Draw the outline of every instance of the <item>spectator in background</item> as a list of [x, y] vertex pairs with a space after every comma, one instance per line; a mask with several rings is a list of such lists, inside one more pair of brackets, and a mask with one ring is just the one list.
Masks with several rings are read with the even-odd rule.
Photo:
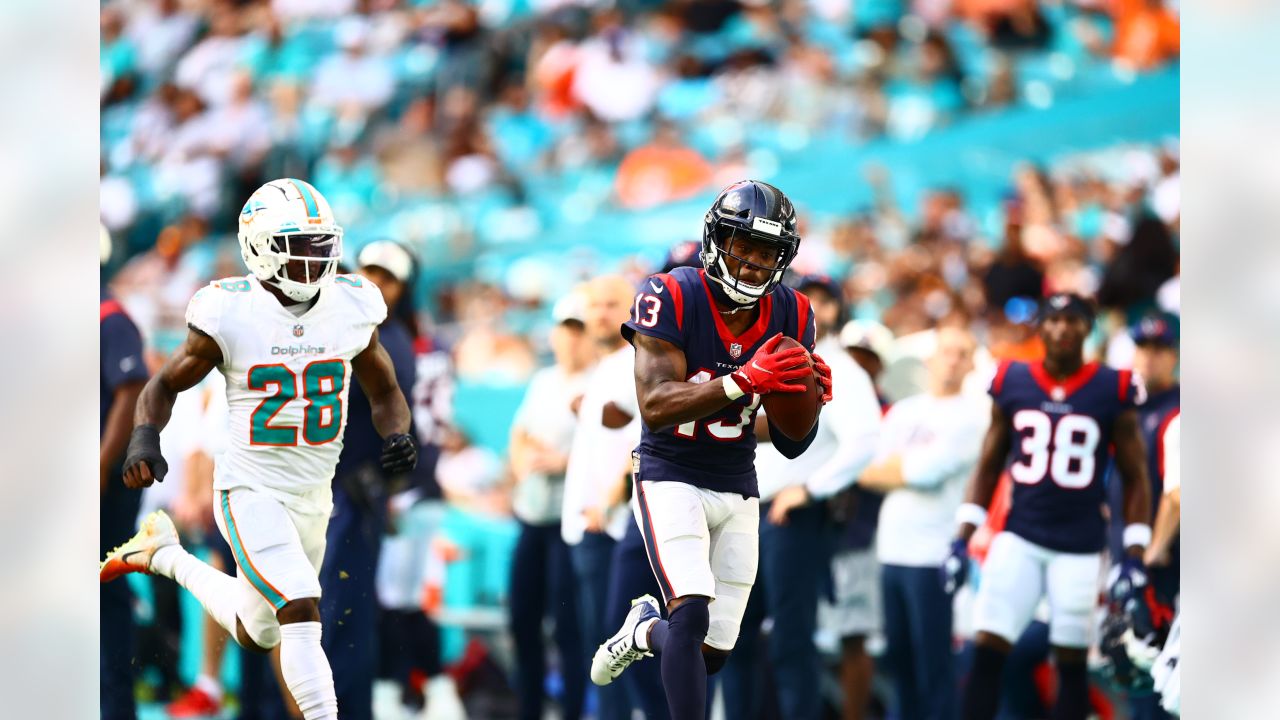
[[823, 718], [821, 691], [821, 666], [814, 642], [819, 594], [829, 571], [829, 555], [817, 550], [828, 543], [827, 500], [852, 484], [873, 456], [880, 422], [880, 406], [869, 376], [842, 349], [836, 334], [843, 321], [844, 309], [840, 287], [824, 276], [802, 276], [794, 287], [809, 297], [816, 326], [815, 352], [830, 361], [833, 386], [839, 389], [825, 408], [811, 447], [793, 460], [788, 460], [768, 442], [768, 422], [761, 412], [755, 421], [759, 441], [755, 459], [760, 488], [760, 568], [744, 614], [737, 644], [722, 672], [726, 717], [747, 718], [763, 713], [764, 683], [757, 676], [759, 635], [766, 616], [774, 621], [767, 640], [781, 716], [790, 720]]
[[181, 57], [175, 69], [174, 80], [179, 87], [194, 92], [206, 106], [218, 106], [232, 99], [234, 74], [238, 71], [245, 44], [242, 25], [243, 19], [238, 8], [229, 4], [216, 4], [210, 12], [208, 33], [201, 40]]
[[1135, 225], [1131, 236], [1119, 249], [1107, 268], [1097, 295], [1098, 304], [1105, 308], [1141, 310], [1143, 306], [1153, 303], [1161, 286], [1176, 273], [1178, 261], [1178, 254], [1168, 227], [1155, 216], [1145, 215]]
[[677, 127], [667, 121], [660, 121], [655, 128], [652, 140], [647, 144], [633, 150], [624, 157], [618, 169], [615, 188], [619, 204], [630, 209], [643, 209], [689, 198], [703, 190], [711, 178], [712, 168], [703, 157], [683, 143]]
[[[584, 327], [600, 359], [586, 381], [566, 470], [561, 527], [563, 538], [570, 548], [578, 589], [580, 619], [585, 661], [579, 672], [586, 676], [589, 661], [598, 643], [609, 635], [605, 624], [612, 555], [617, 541], [623, 537], [627, 523], [633, 522], [623, 499], [626, 490], [631, 451], [640, 441], [639, 417], [620, 429], [611, 429], [604, 424], [604, 407], [622, 385], [634, 385], [634, 350], [622, 337], [619, 328], [628, 317], [634, 293], [632, 285], [619, 275], [596, 277], [585, 285]], [[599, 720], [625, 720], [631, 716], [623, 683], [598, 688]]]
[[988, 307], [993, 311], [1003, 311], [1009, 301], [1015, 298], [1040, 298], [1044, 293], [1044, 276], [1033, 261], [1025, 253], [1019, 230], [1016, 226], [1007, 228], [1003, 247], [986, 272], [983, 281]]
[[1180, 25], [1177, 13], [1166, 7], [1164, 0], [1114, 0], [1109, 4], [1115, 23], [1115, 33], [1112, 51], [1113, 57], [1139, 70], [1149, 70], [1180, 57]]
[[394, 74], [385, 59], [368, 54], [369, 30], [368, 21], [360, 16], [349, 16], [339, 22], [335, 31], [335, 41], [340, 51], [322, 61], [315, 73], [311, 88], [311, 99], [319, 106], [327, 109], [341, 117], [354, 118], [361, 122], [389, 101], [394, 90]]
[[574, 292], [556, 304], [550, 342], [555, 364], [535, 372], [511, 426], [510, 461], [516, 484], [513, 493], [513, 511], [521, 526], [512, 561], [510, 627], [516, 650], [516, 672], [521, 720], [540, 720], [543, 716], [543, 693], [546, 677], [546, 650], [543, 639], [543, 618], [552, 617], [564, 688], [560, 718], [576, 720], [582, 715], [586, 676], [576, 670], [586, 665], [572, 562], [560, 530], [565, 474], [577, 419], [572, 406], [581, 400], [595, 351], [585, 333], [581, 294]]
[[[332, 659], [339, 713], [350, 720], [372, 720], [372, 691], [379, 654], [377, 643], [378, 610], [375, 578], [382, 539], [386, 525], [386, 506], [395, 482], [403, 478], [386, 477], [379, 465], [383, 442], [374, 427], [369, 401], [359, 383], [352, 383], [346, 409], [346, 436], [333, 481], [333, 510], [328, 526], [325, 555], [319, 577], [323, 592], [320, 605], [325, 653]], [[358, 255], [358, 274], [378, 287], [390, 312], [376, 332], [395, 370], [397, 382], [405, 396], [410, 398], [415, 382], [414, 352], [411, 334], [395, 310], [403, 298], [413, 272], [413, 258], [404, 246], [389, 240], [377, 240], [365, 246]]]
[[[844, 720], [860, 720], [868, 709], [873, 675], [873, 660], [866, 647], [867, 639], [881, 631], [882, 621], [878, 567], [873, 546], [883, 495], [855, 485], [832, 500], [832, 512], [840, 524], [831, 559], [834, 601], [818, 623], [834, 632], [841, 642], [841, 680]], [[841, 346], [870, 379], [882, 413], [889, 404], [879, 387], [879, 379], [892, 352], [893, 334], [877, 322], [852, 320], [842, 327], [838, 339]]]
[[660, 79], [656, 71], [644, 57], [644, 49], [639, 38], [623, 26], [621, 12], [614, 10], [602, 12], [595, 17], [596, 34], [582, 43], [578, 52], [572, 84], [572, 95], [590, 110], [593, 115], [608, 122], [617, 123], [641, 118], [654, 106], [660, 86]]
[[131, 94], [136, 84], [136, 53], [132, 40], [125, 35], [125, 18], [119, 9], [108, 6], [103, 8], [100, 18], [100, 92], [103, 104], [122, 99]]
[[885, 667], [893, 677], [899, 717], [938, 720], [948, 719], [957, 702], [952, 664], [952, 600], [939, 583], [939, 572], [949, 550], [954, 515], [962, 500], [965, 484], [976, 460], [991, 410], [985, 396], [961, 395], [964, 378], [972, 370], [976, 343], [969, 331], [945, 327], [938, 331], [936, 352], [928, 360], [928, 391], [896, 402], [886, 414], [875, 462], [863, 472], [857, 484], [865, 489], [886, 493], [878, 524], [876, 551], [880, 564], [886, 640]]
[[[141, 494], [125, 489], [120, 466], [132, 428], [136, 400], [149, 376], [143, 357], [142, 338], [138, 329], [115, 300], [103, 290], [100, 301], [100, 552], [103, 556], [131, 536], [135, 530]], [[134, 684], [136, 667], [134, 647], [133, 595], [127, 582], [100, 585], [100, 711], [103, 720], [135, 720]], [[104, 264], [111, 254], [109, 237], [104, 233], [103, 252], [100, 259]]]
[[184, 50], [189, 47], [196, 34], [199, 24], [198, 16], [182, 8], [179, 0], [148, 0], [147, 7], [130, 21], [127, 33], [137, 49], [136, 53], [138, 68], [145, 73], [156, 76], [163, 76], [167, 74]]

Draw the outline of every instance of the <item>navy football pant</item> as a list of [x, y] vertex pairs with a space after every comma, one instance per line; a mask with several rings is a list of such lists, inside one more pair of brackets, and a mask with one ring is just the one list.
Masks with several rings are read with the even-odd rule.
[[521, 720], [540, 720], [543, 716], [543, 690], [546, 673], [546, 650], [543, 634], [543, 618], [550, 614], [554, 620], [554, 633], [564, 685], [560, 716], [566, 720], [578, 720], [582, 713], [587, 675], [580, 670], [585, 664], [573, 569], [568, 546], [563, 541], [559, 522], [547, 525], [534, 525], [521, 522], [521, 531], [514, 550], [510, 591], [510, 625], [516, 653], [516, 675]]
[[[135, 720], [136, 708], [133, 694], [134, 678], [135, 641], [132, 602], [133, 595], [125, 578], [100, 586], [100, 708], [102, 720]], [[121, 476], [114, 474], [108, 479], [108, 490], [100, 500], [100, 558], [134, 534], [141, 497], [141, 492], [125, 488]]]
[[339, 483], [334, 484], [334, 509], [327, 528], [325, 556], [319, 575], [322, 592], [320, 604], [323, 648], [332, 668], [340, 718], [347, 720], [372, 720], [372, 690], [379, 659], [378, 606], [375, 581], [383, 528], [382, 512], [362, 506], [355, 502]]
[[893, 678], [899, 717], [926, 720], [945, 720], [953, 716], [958, 700], [955, 687], [952, 653], [952, 599], [942, 590], [938, 567], [910, 567], [884, 564], [881, 575], [886, 641], [885, 668]]
[[764, 688], [768, 685], [755, 675], [760, 664], [757, 654], [762, 651], [761, 625], [767, 616], [774, 620], [767, 647], [774, 673], [781, 718], [804, 720], [821, 717], [820, 679], [822, 675], [819, 656], [813, 642], [819, 593], [828, 572], [828, 555], [825, 551], [825, 505], [817, 504], [793, 510], [786, 526], [776, 526], [767, 520], [769, 502], [760, 506], [760, 559], [759, 572], [748, 602], [735, 648], [721, 673], [727, 717], [747, 720], [764, 715]]

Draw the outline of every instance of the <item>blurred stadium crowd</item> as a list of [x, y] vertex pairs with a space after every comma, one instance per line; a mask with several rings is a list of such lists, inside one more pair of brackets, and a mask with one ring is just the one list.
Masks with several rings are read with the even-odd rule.
[[[505, 611], [517, 535], [508, 440], [529, 380], [550, 361], [552, 329], [583, 312], [552, 308], [582, 283], [610, 272], [636, 282], [663, 264], [695, 264], [701, 211], [716, 189], [747, 176], [772, 181], [782, 158], [823, 156], [821, 137], [840, 137], [848, 149], [876, 143], [917, 143], [971, 120], [1030, 108], [1052, 114], [1057, 103], [1177, 68], [1178, 3], [1153, 0], [636, 0], [608, 3], [591, 0], [120, 0], [103, 4], [101, 19], [101, 201], [103, 281], [143, 333], [149, 366], [154, 370], [185, 336], [184, 310], [193, 292], [211, 279], [245, 274], [233, 239], [236, 215], [251, 191], [272, 177], [305, 177], [327, 197], [343, 227], [350, 268], [368, 243], [389, 238], [410, 251], [406, 265], [383, 254], [377, 263], [407, 289], [393, 313], [412, 339], [416, 376], [410, 400], [427, 461], [409, 486], [394, 488], [377, 580], [383, 645], [400, 649], [380, 659], [380, 707], [421, 706], [434, 677], [450, 676], [474, 718], [513, 716], [512, 652]], [[963, 181], [931, 185], [905, 198], [894, 187], [899, 168], [849, 159], [845, 176], [829, 178], [832, 194], [855, 184], [866, 201], [841, 212], [805, 212], [808, 198], [791, 194], [801, 211], [803, 241], [793, 271], [832, 278], [851, 319], [883, 324], [875, 349], [887, 367], [878, 388], [890, 402], [921, 391], [936, 327], [965, 324], [981, 340], [981, 359], [1037, 359], [1043, 352], [1031, 323], [1038, 297], [1064, 289], [1095, 297], [1102, 311], [1088, 351], [1111, 366], [1130, 367], [1135, 348], [1127, 328], [1153, 311], [1179, 314], [1179, 161], [1176, 116], [1165, 136], [1108, 139], [1033, 163], [1008, 162], [996, 202], [976, 204]], [[145, 581], [135, 582], [144, 629], [138, 659], [140, 697], [167, 701], [200, 678], [207, 696], [241, 685], [239, 660], [210, 659], [189, 602], [154, 597]], [[174, 476], [189, 479], [149, 489], [143, 510], [167, 506], [192, 540], [215, 534], [205, 493], [209, 459], [218, 446], [216, 402], [192, 402], [164, 432]], [[680, 229], [647, 233], [646, 217], [672, 207], [684, 208]], [[590, 253], [571, 244], [540, 260], [532, 252], [564, 238], [591, 239]], [[561, 698], [565, 680], [553, 663], [546, 691]], [[871, 717], [892, 705], [878, 682]]]

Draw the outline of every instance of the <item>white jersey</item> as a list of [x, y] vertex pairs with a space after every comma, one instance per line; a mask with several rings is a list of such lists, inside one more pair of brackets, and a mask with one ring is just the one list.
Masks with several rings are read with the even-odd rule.
[[228, 439], [226, 449], [216, 457], [214, 488], [263, 487], [297, 494], [329, 485], [342, 449], [348, 393], [353, 379], [350, 361], [368, 346], [373, 332], [388, 314], [381, 293], [370, 280], [353, 275], [339, 275], [331, 285], [321, 290], [315, 305], [298, 317], [287, 309], [251, 275], [214, 281], [196, 293], [188, 305], [187, 323], [215, 340], [222, 352], [228, 412]]

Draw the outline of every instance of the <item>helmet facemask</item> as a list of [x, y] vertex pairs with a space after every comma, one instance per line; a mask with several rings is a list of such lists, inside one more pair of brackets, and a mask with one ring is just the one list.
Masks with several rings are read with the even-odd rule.
[[[746, 230], [726, 224], [717, 224], [703, 260], [709, 277], [721, 285], [727, 296], [733, 301], [741, 305], [752, 305], [770, 292], [780, 283], [785, 271], [794, 257], [797, 243], [780, 236], [776, 237]], [[776, 249], [773, 262], [766, 265], [751, 261], [735, 252], [740, 243], [747, 240], [766, 245]], [[761, 284], [752, 284], [743, 279], [742, 274], [748, 268], [760, 269], [768, 273], [767, 279]], [[738, 266], [736, 272], [730, 272], [726, 258], [736, 259]]]
[[275, 266], [266, 278], [259, 275], [261, 280], [278, 288], [289, 298], [298, 302], [310, 301], [325, 285], [331, 284], [336, 273], [337, 265], [342, 256], [342, 232], [340, 228], [329, 228], [327, 232], [289, 232], [263, 236], [258, 242], [254, 244], [260, 258]]

